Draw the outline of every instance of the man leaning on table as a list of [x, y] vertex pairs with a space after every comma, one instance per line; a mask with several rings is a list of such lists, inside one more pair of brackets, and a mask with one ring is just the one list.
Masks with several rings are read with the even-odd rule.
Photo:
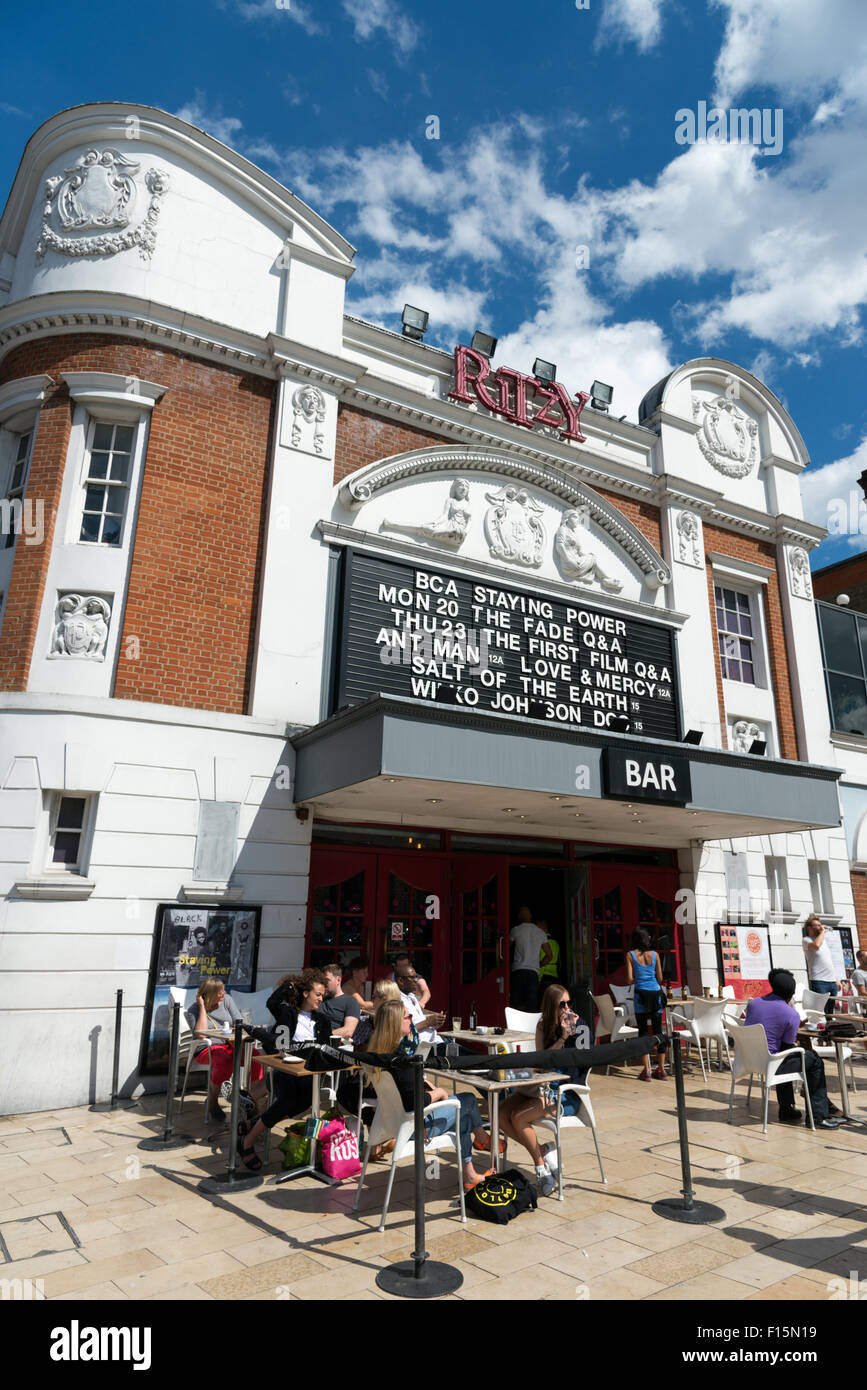
[[[766, 1034], [769, 1052], [773, 1055], [795, 1046], [801, 1022], [799, 1014], [790, 1004], [796, 988], [794, 977], [783, 969], [772, 969], [768, 977], [771, 993], [763, 997], [751, 999], [747, 1007], [743, 1022], [745, 1026], [761, 1024]], [[804, 1067], [815, 1125], [820, 1129], [836, 1129], [842, 1122], [840, 1110], [828, 1102], [823, 1060], [811, 1051], [804, 1051]], [[803, 1113], [794, 1107], [793, 1085], [784, 1084], [776, 1087], [779, 1106], [780, 1123], [800, 1124]], [[796, 1055], [786, 1059], [779, 1072], [800, 1072], [800, 1058]]]

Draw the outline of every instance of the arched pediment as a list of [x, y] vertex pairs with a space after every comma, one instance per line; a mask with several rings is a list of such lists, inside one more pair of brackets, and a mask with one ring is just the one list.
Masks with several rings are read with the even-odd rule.
[[[445, 447], [414, 450], [377, 462], [349, 476], [340, 488], [339, 499], [351, 512], [374, 500], [377, 495], [406, 484], [440, 474], [457, 480], [462, 474], [496, 488], [498, 484], [508, 492], [508, 480], [533, 504], [528, 487], [562, 509], [562, 517], [578, 511], [585, 527], [598, 527], [617, 550], [623, 552], [640, 572], [644, 586], [653, 591], [670, 582], [671, 573], [663, 558], [638, 528], [624, 516], [614, 504], [555, 464], [518, 459], [487, 448], [467, 449]], [[462, 541], [459, 526], [450, 530], [443, 521], [438, 545], [453, 553]], [[433, 525], [411, 529], [405, 526], [395, 527], [437, 546], [438, 540]], [[497, 555], [496, 537], [492, 537], [490, 519], [486, 515], [485, 530], [492, 554]]]

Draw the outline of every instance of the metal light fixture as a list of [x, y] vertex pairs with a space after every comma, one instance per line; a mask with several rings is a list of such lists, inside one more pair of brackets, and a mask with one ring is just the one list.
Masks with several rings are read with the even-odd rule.
[[612, 731], [616, 731], [622, 733], [629, 733], [631, 728], [630, 720], [624, 715], [614, 715], [609, 721], [609, 727]]
[[591, 404], [593, 409], [607, 412], [613, 398], [614, 386], [595, 380], [591, 387]]
[[858, 482], [867, 500], [867, 469], [865, 469], [859, 477]]
[[533, 375], [544, 384], [548, 384], [556, 381], [556, 365], [543, 359], [538, 358], [534, 360], [533, 369]]
[[765, 755], [767, 747], [766, 741], [761, 739], [757, 739], [752, 741], [748, 750], [750, 754], [761, 756]]
[[693, 729], [689, 729], [684, 733], [682, 742], [696, 746], [702, 743], [703, 736], [703, 731]]
[[498, 338], [478, 330], [473, 333], [470, 345], [473, 350], [480, 353], [490, 360], [494, 356], [497, 346]]
[[422, 340], [427, 329], [429, 318], [428, 312], [405, 303], [402, 314], [402, 329], [403, 335], [417, 341]]

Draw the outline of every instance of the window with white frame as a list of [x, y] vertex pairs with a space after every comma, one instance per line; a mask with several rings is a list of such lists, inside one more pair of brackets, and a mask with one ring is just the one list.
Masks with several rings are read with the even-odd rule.
[[714, 588], [719, 652], [723, 678], [752, 685], [757, 685], [757, 632], [752, 600], [749, 593], [715, 584]]
[[830, 915], [834, 913], [834, 908], [830, 877], [829, 866], [827, 862], [815, 860], [808, 860], [808, 868], [813, 910], [821, 915]]
[[770, 904], [770, 908], [773, 913], [791, 913], [791, 900], [785, 858], [767, 856], [765, 860], [765, 868]]
[[129, 490], [132, 456], [136, 431], [133, 425], [105, 422], [92, 419], [90, 423], [84, 482], [84, 501], [79, 538], [81, 542], [117, 546], [121, 544]]
[[45, 867], [50, 871], [82, 874], [86, 873], [88, 848], [87, 840], [93, 798], [81, 795], [70, 795], [58, 792], [51, 795], [49, 807], [48, 849]]
[[2, 521], [3, 534], [0, 548], [7, 549], [14, 546], [17, 530], [17, 522], [16, 513], [20, 513], [27, 481], [33, 431], [16, 435], [13, 457], [4, 499], [0, 504], [0, 517]]

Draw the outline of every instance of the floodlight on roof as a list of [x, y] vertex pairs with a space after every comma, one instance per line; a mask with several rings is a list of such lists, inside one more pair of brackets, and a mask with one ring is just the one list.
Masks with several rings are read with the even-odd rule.
[[536, 378], [544, 384], [548, 384], [553, 383], [556, 379], [556, 365], [543, 359], [538, 358], [534, 361], [533, 368], [533, 373]]
[[595, 380], [591, 386], [592, 408], [598, 410], [607, 411], [613, 399], [614, 387], [601, 381]]
[[481, 331], [477, 330], [472, 335], [470, 347], [490, 360], [494, 355], [496, 351], [498, 340], [497, 338]]
[[428, 326], [429, 316], [428, 312], [405, 303], [402, 314], [402, 329], [403, 335], [417, 341], [422, 340]]

